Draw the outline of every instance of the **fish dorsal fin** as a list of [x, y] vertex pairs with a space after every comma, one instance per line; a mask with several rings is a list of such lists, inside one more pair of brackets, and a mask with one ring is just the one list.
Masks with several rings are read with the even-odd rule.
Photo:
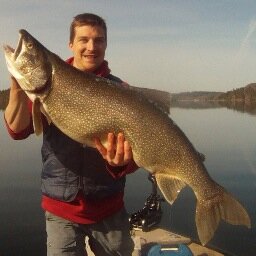
[[171, 97], [169, 92], [153, 89], [130, 86], [128, 87], [140, 93], [145, 97], [152, 103], [162, 110], [163, 111], [168, 114], [170, 114], [171, 101]]
[[33, 103], [32, 110], [32, 115], [34, 131], [37, 136], [41, 134], [43, 131], [42, 115], [40, 108], [41, 104], [39, 99], [37, 98], [36, 97]]
[[187, 184], [178, 179], [165, 174], [160, 173], [156, 173], [155, 175], [158, 187], [167, 201], [171, 204], [175, 201], [179, 193], [186, 185]]

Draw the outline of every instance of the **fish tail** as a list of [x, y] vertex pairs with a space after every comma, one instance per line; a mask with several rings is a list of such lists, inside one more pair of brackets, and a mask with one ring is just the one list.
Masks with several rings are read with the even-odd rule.
[[213, 236], [216, 230], [221, 219], [233, 225], [244, 225], [250, 228], [251, 224], [250, 218], [247, 213], [243, 206], [235, 199], [229, 194], [223, 190], [220, 194], [208, 200], [202, 199], [204, 200], [198, 200], [196, 210], [196, 222], [198, 233], [199, 239], [204, 246]]

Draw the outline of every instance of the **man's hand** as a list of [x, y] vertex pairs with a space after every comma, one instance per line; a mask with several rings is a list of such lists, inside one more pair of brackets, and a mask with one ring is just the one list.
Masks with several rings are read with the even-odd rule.
[[118, 133], [117, 138], [113, 133], [109, 133], [108, 135], [107, 146], [106, 148], [103, 146], [99, 138], [94, 138], [95, 145], [98, 150], [101, 154], [104, 159], [112, 166], [122, 166], [126, 165], [133, 159], [132, 150], [129, 143], [125, 140], [124, 135], [123, 133]]

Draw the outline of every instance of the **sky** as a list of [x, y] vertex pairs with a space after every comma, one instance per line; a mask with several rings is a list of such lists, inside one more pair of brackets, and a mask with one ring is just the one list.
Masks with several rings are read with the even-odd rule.
[[[75, 15], [86, 12], [91, 12], [99, 15], [105, 19], [108, 27], [108, 45], [106, 56], [113, 74], [119, 77], [134, 86], [153, 88], [170, 92], [201, 91], [219, 91], [223, 92], [245, 86], [250, 83], [256, 82], [256, 1], [237, 0], [110, 0], [12, 0], [0, 0], [0, 45], [8, 44], [15, 48], [18, 41], [18, 29], [25, 29], [36, 38], [51, 51], [66, 59], [72, 55], [68, 47], [69, 29], [70, 23]], [[9, 74], [7, 70], [3, 50], [0, 54], [0, 90], [9, 88]]]

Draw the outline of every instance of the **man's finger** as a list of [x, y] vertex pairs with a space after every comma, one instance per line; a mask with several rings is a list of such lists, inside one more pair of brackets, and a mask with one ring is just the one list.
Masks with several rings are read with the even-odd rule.
[[121, 163], [121, 164], [123, 163], [124, 155], [124, 137], [123, 133], [119, 133], [117, 137], [116, 153], [115, 156], [115, 163]]
[[133, 157], [132, 149], [128, 141], [124, 141], [124, 163], [126, 164], [131, 161], [131, 160]]
[[114, 160], [116, 148], [115, 138], [115, 135], [113, 133], [109, 133], [108, 136], [107, 151], [107, 160], [110, 162], [113, 158]]
[[94, 138], [94, 142], [97, 149], [103, 157], [104, 158], [105, 158], [107, 154], [107, 150], [106, 149], [101, 142], [99, 138]]

